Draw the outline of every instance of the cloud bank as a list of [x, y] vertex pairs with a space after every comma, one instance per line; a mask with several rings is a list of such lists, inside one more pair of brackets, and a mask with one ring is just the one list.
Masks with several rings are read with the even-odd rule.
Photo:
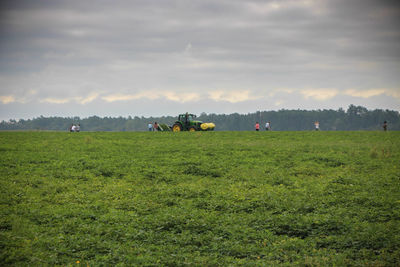
[[128, 115], [173, 115], [183, 111], [215, 113], [249, 112], [285, 108], [313, 109], [346, 107], [350, 104], [358, 104], [373, 108], [386, 108], [400, 110], [400, 29], [400, 4], [395, 1], [346, 0], [268, 1], [247, 0], [159, 1], [152, 0], [79, 2], [38, 0], [34, 1], [1, 1], [0, 9], [0, 119], [31, 117], [42, 115], [105, 115], [109, 116]]

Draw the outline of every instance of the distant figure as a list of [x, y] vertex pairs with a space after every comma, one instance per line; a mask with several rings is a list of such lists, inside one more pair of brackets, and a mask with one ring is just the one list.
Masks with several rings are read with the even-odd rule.
[[69, 131], [72, 132], [73, 132], [73, 129], [74, 125], [72, 123], [70, 127], [69, 126]]
[[271, 130], [271, 125], [269, 120], [267, 123], [266, 121], [265, 127], [266, 132], [267, 131]]
[[384, 121], [383, 125], [382, 126], [384, 131], [387, 131], [387, 121]]
[[75, 126], [75, 130], [76, 132], [80, 132], [80, 124], [79, 124]]
[[76, 130], [76, 125], [73, 124], [71, 128], [71, 132], [75, 132]]
[[155, 122], [154, 125], [154, 131], [158, 131], [159, 130], [159, 126], [157, 122]]
[[148, 131], [153, 131], [153, 125], [150, 121], [148, 124]]
[[255, 130], [258, 131], [259, 131], [260, 127], [259, 123], [257, 121], [255, 125]]
[[318, 131], [319, 131], [319, 123], [317, 120], [314, 124], [315, 126], [315, 130]]

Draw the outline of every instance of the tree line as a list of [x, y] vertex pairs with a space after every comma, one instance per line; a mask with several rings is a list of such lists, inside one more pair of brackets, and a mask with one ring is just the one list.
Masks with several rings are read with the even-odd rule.
[[[259, 122], [263, 127], [267, 121], [271, 122], [272, 130], [281, 131], [295, 131], [314, 130], [314, 121], [319, 121], [321, 130], [338, 130], [342, 131], [351, 130], [382, 130], [382, 125], [385, 120], [388, 124], [388, 130], [400, 130], [400, 115], [398, 111], [377, 109], [371, 110], [361, 106], [350, 105], [347, 110], [342, 109], [334, 110], [330, 109], [318, 110], [289, 110], [283, 109], [276, 111], [258, 111], [253, 113], [243, 114], [236, 113], [230, 114], [213, 114], [201, 113], [198, 119], [204, 122], [213, 122], [217, 125], [215, 130], [224, 131], [243, 131], [254, 130], [255, 123]], [[45, 117], [41, 116], [36, 118], [4, 121], [0, 122], [0, 130], [43, 130], [66, 131], [70, 128], [71, 124], [81, 124], [81, 131], [146, 131], [148, 123], [153, 122], [164, 123], [171, 126], [177, 118], [177, 116], [149, 117], [103, 117], [93, 116], [85, 118], [75, 117]]]

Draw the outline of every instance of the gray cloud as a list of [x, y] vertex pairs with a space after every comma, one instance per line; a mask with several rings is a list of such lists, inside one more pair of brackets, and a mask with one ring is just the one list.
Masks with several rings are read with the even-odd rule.
[[[179, 101], [173, 94], [197, 94], [201, 100], [191, 100], [187, 108], [208, 112], [254, 112], [255, 105], [258, 109], [343, 107], [356, 102], [373, 107], [400, 109], [400, 57], [399, 40], [400, 6], [397, 1], [326, 0], [242, 1], [237, 0], [209, 1], [88, 1], [40, 1], [2, 1], [0, 7], [0, 110], [5, 118], [21, 113], [21, 104], [41, 107], [32, 109], [31, 116], [39, 116], [37, 112], [50, 113], [60, 110], [60, 105], [78, 103], [73, 109], [82, 115], [102, 113], [106, 107], [110, 114], [130, 113], [120, 108], [122, 102], [104, 102], [104, 98], [126, 99], [127, 106], [142, 107], [132, 111], [139, 115], [148, 113], [145, 108], [149, 101], [154, 103], [152, 113], [163, 114], [170, 108], [170, 101]], [[329, 99], [307, 98], [301, 92], [305, 90], [326, 92], [327, 87], [338, 93]], [[233, 103], [223, 99], [235, 99], [238, 90], [262, 100], [256, 105], [252, 97]], [[368, 97], [345, 94], [351, 90], [366, 92], [379, 89], [382, 94]], [[283, 88], [295, 92], [290, 94], [283, 92], [279, 98], [276, 92]], [[144, 92], [155, 95], [152, 99], [139, 97]], [[223, 91], [218, 101], [209, 98]], [[168, 105], [162, 106], [157, 101], [168, 101]]]

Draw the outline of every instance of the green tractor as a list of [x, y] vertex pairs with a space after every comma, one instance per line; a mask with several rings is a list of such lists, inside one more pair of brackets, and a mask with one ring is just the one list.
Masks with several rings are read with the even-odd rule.
[[185, 131], [210, 131], [214, 130], [216, 124], [212, 123], [204, 123], [200, 121], [195, 120], [196, 116], [197, 115], [185, 113], [187, 114], [181, 114], [178, 116], [178, 120], [174, 123], [172, 127], [172, 131], [176, 132]]

